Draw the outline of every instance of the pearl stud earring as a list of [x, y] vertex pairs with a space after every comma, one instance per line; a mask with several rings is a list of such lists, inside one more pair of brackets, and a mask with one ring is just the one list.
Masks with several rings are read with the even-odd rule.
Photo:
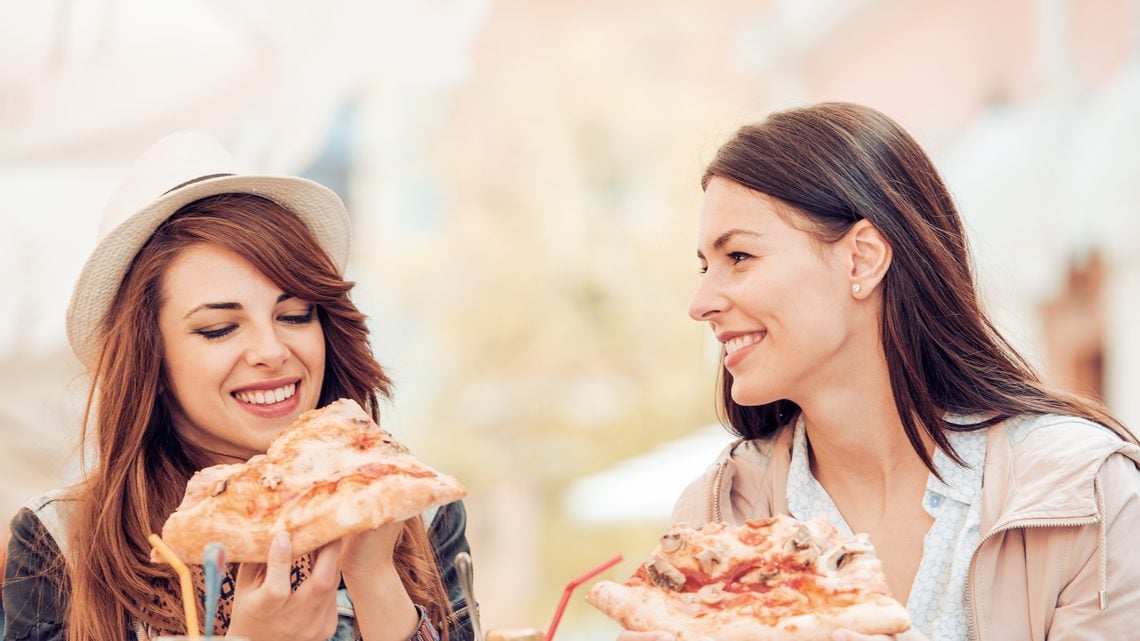
[[859, 283], [854, 283], [851, 288], [853, 294], [857, 294], [861, 292], [862, 288], [861, 284]]

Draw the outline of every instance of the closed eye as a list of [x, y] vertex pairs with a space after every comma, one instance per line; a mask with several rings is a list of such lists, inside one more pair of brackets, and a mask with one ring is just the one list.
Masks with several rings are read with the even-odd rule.
[[229, 334], [236, 329], [236, 325], [232, 324], [228, 324], [220, 327], [203, 328], [194, 330], [194, 333], [198, 334], [209, 340], [219, 339]]
[[285, 314], [278, 317], [281, 322], [297, 325], [303, 325], [313, 322], [315, 310], [315, 305], [310, 305], [304, 312]]

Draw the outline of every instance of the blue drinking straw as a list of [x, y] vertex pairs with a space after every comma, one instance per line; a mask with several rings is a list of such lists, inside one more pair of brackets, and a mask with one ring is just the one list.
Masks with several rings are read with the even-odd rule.
[[220, 579], [223, 566], [225, 553], [222, 544], [215, 542], [210, 542], [204, 549], [205, 614], [204, 629], [205, 637], [213, 636], [216, 614], [220, 593]]

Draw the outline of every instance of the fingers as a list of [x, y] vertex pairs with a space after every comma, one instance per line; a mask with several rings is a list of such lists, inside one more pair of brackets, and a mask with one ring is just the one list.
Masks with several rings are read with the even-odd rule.
[[293, 557], [292, 552], [291, 537], [287, 531], [282, 531], [275, 536], [269, 550], [268, 558], [265, 568], [265, 575], [263, 586], [267, 597], [283, 600], [289, 596], [291, 589], [291, 581], [290, 577]]
[[339, 585], [340, 571], [340, 561], [343, 542], [339, 540], [328, 544], [316, 551], [309, 576], [301, 588], [318, 592], [329, 591], [335, 591]]
[[896, 641], [896, 636], [878, 635], [866, 635], [846, 630], [840, 630], [833, 633], [831, 637], [832, 641]]
[[235, 581], [237, 588], [239, 589], [244, 586], [256, 586], [261, 584], [264, 574], [265, 568], [265, 564], [245, 562], [239, 564]]

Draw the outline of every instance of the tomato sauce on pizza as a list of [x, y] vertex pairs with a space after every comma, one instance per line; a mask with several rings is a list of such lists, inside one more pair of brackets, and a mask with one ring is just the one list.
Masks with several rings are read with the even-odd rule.
[[844, 536], [822, 518], [804, 522], [782, 515], [737, 526], [714, 522], [698, 528], [677, 524], [664, 535], [651, 557], [623, 584], [603, 580], [593, 586], [586, 599], [630, 630], [671, 632], [679, 641], [704, 639], [765, 641], [828, 640], [833, 631], [841, 628], [869, 634], [898, 634], [911, 626], [905, 608], [890, 596], [881, 565], [866, 535]]
[[198, 471], [190, 480], [181, 503], [163, 526], [162, 539], [187, 563], [199, 562], [205, 545], [215, 540], [226, 546], [227, 560], [265, 562], [272, 539], [278, 531], [290, 531], [294, 554], [301, 555], [346, 535], [413, 518], [427, 509], [461, 499], [466, 491], [458, 481], [429, 467], [408, 452], [391, 434], [379, 428], [356, 402], [343, 398], [322, 408], [304, 413], [272, 443], [265, 454], [254, 456], [247, 463], [215, 466]]

